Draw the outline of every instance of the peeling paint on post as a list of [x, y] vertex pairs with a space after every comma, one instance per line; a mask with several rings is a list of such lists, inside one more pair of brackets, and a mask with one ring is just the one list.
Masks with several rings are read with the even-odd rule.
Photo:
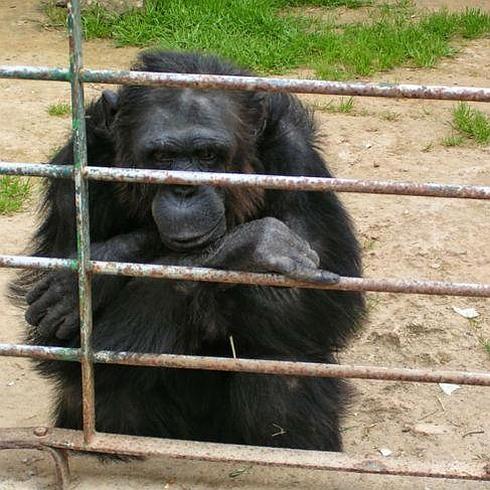
[[73, 111], [72, 115], [75, 193], [77, 224], [77, 249], [79, 286], [80, 320], [82, 384], [83, 402], [83, 429], [85, 443], [89, 444], [93, 437], [95, 430], [95, 404], [94, 381], [91, 340], [92, 320], [91, 280], [88, 268], [90, 257], [89, 212], [88, 183], [83, 174], [84, 169], [87, 164], [87, 152], [83, 84], [80, 74], [83, 66], [82, 49], [82, 36], [80, 4], [79, 0], [72, 0], [68, 5], [68, 31], [69, 35], [72, 105]]

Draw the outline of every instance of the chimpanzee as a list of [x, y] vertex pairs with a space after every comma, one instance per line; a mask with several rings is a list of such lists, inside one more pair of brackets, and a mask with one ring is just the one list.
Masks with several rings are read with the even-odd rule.
[[[333, 283], [340, 276], [361, 276], [360, 251], [348, 215], [332, 192], [282, 191], [253, 188], [90, 182], [91, 258], [95, 260], [203, 266], [219, 269], [275, 273], [316, 283]], [[103, 350], [233, 357], [232, 345], [239, 358], [335, 363], [338, 350], [344, 346], [362, 319], [365, 304], [361, 292], [239, 285], [97, 275], [93, 281], [93, 349]], [[89, 164], [98, 166], [324, 177], [331, 176], [316, 146], [313, 117], [295, 96], [279, 93], [148, 87], [135, 85], [104, 92], [86, 111]], [[343, 380], [336, 379], [109, 365], [95, 365], [96, 423], [97, 431], [218, 442], [338, 451], [342, 449], [339, 421], [349, 401], [349, 389]], [[79, 347], [78, 283], [74, 272], [24, 272], [11, 287], [26, 305], [27, 341], [36, 345]], [[38, 229], [32, 241], [32, 256], [75, 257], [76, 233], [73, 182], [54, 178], [46, 186]], [[55, 382], [55, 426], [73, 429], [81, 428], [81, 385], [79, 363], [38, 361], [37, 370]], [[211, 55], [157, 51], [141, 52], [133, 70], [249, 76], [249, 72]], [[73, 164], [71, 141], [50, 162], [56, 164]]]

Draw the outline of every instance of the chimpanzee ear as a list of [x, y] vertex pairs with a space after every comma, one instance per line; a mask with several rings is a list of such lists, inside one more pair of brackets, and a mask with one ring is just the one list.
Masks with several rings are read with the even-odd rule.
[[119, 96], [116, 92], [109, 90], [103, 90], [101, 99], [104, 115], [105, 123], [108, 128], [113, 120], [118, 109], [119, 101]]

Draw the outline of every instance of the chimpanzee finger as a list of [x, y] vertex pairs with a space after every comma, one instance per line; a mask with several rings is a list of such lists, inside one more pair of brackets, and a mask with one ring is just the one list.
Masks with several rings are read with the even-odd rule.
[[297, 250], [304, 256], [313, 262], [316, 267], [318, 267], [320, 263], [320, 259], [316, 251], [312, 249], [309, 243], [293, 231], [288, 228], [283, 234], [283, 238], [288, 245], [293, 249]]
[[25, 318], [28, 323], [36, 327], [42, 319], [53, 304], [54, 305], [61, 298], [61, 294], [57, 291], [50, 287], [40, 298], [31, 304], [28, 308], [25, 313]]
[[49, 287], [51, 282], [52, 276], [50, 275], [37, 282], [35, 286], [27, 293], [25, 297], [26, 303], [30, 305], [39, 299]]
[[58, 327], [55, 333], [56, 338], [62, 340], [66, 340], [72, 337], [76, 334], [80, 327], [79, 316], [78, 312], [73, 312], [68, 314], [65, 318], [64, 322]]
[[309, 269], [299, 268], [285, 275], [289, 276], [288, 277], [299, 280], [310, 282], [315, 282], [323, 284], [335, 284], [339, 282], [340, 278], [338, 274], [328, 271], [320, 269]]
[[269, 266], [274, 272], [278, 272], [293, 279], [311, 282], [316, 282], [324, 284], [335, 284], [340, 280], [340, 276], [332, 272], [319, 269], [311, 262], [298, 257], [293, 258], [292, 257], [271, 257]]
[[64, 321], [68, 313], [70, 313], [66, 305], [61, 302], [55, 305], [48, 309], [45, 315], [39, 323], [38, 328], [39, 333], [43, 336], [47, 337], [51, 337], [55, 333], [57, 329]]
[[297, 270], [305, 269], [308, 270], [314, 269], [314, 265], [310, 262], [305, 261], [301, 262], [298, 262], [294, 259], [290, 257], [284, 256], [273, 256], [268, 259], [266, 267], [268, 271], [273, 272], [279, 273], [290, 277]]

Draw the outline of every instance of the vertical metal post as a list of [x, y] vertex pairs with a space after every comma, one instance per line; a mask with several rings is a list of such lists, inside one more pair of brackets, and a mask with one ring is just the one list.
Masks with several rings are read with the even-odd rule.
[[81, 71], [83, 66], [82, 49], [82, 31], [80, 5], [80, 0], [71, 0], [68, 4], [68, 28], [69, 38], [72, 108], [73, 148], [74, 156], [74, 174], [76, 213], [77, 245], [80, 316], [82, 388], [83, 412], [83, 430], [85, 443], [89, 443], [95, 432], [95, 406], [93, 366], [91, 341], [92, 325], [91, 279], [88, 269], [90, 254], [88, 182], [84, 178], [82, 172], [87, 163], [86, 131], [85, 122], [83, 83], [81, 79]]

